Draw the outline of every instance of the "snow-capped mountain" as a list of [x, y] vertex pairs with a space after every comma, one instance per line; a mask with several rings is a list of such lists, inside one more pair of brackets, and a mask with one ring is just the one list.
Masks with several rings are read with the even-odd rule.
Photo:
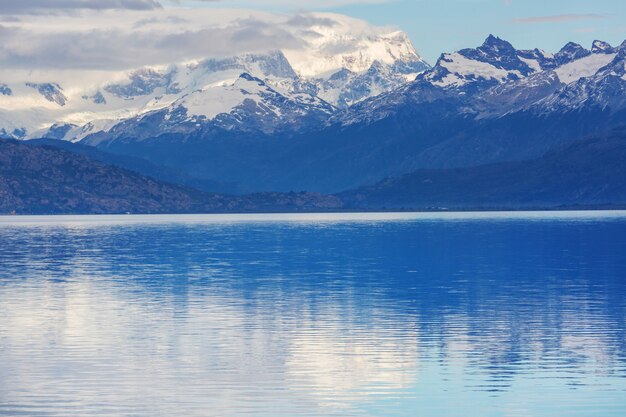
[[480, 47], [473, 49], [464, 49], [454, 53], [443, 54], [432, 69], [419, 75], [416, 80], [390, 93], [385, 93], [362, 102], [332, 117], [331, 122], [346, 125], [358, 123], [371, 123], [388, 116], [404, 106], [418, 106], [422, 103], [445, 99], [455, 101], [457, 112], [479, 118], [497, 117], [517, 111], [525, 111], [531, 108], [536, 112], [555, 111], [570, 111], [593, 103], [618, 109], [625, 108], [622, 104], [624, 85], [626, 80], [619, 75], [624, 61], [623, 55], [626, 50], [626, 42], [616, 49], [604, 41], [594, 41], [591, 50], [570, 42], [554, 55], [540, 50], [517, 50], [508, 42], [490, 35]]
[[[304, 93], [293, 93], [282, 91], [247, 73], [243, 73], [231, 84], [223, 85], [217, 88], [211, 86], [196, 90], [182, 96], [164, 108], [153, 110], [117, 123], [104, 132], [98, 132], [96, 127], [91, 126], [71, 128], [61, 136], [89, 138], [86, 143], [94, 145], [104, 138], [111, 140], [117, 137], [131, 137], [137, 140], [147, 139], [164, 133], [189, 134], [201, 135], [205, 132], [215, 128], [245, 132], [256, 132], [268, 134], [276, 134], [283, 131], [295, 131], [307, 125], [314, 125], [325, 122], [336, 109], [332, 105], [314, 96]], [[227, 113], [224, 108], [231, 109]]]
[[[91, 73], [57, 74], [53, 71], [33, 77], [27, 72], [22, 79], [0, 83], [0, 135], [16, 138], [52, 137], [77, 141], [93, 134], [120, 131], [132, 125], [146, 126], [147, 119], [157, 123], [146, 131], [194, 131], [217, 125], [225, 129], [258, 130], [265, 133], [299, 128], [350, 105], [406, 84], [429, 67], [418, 55], [407, 36], [401, 32], [376, 29], [358, 20], [332, 14], [306, 15], [306, 21], [292, 20], [289, 27], [305, 47], [252, 54], [241, 54], [228, 57], [201, 59], [112, 73], [95, 74]], [[75, 82], [82, 79], [89, 80], [85, 86]]]
[[559, 68], [556, 72], [559, 78], [565, 85], [544, 98], [533, 104], [531, 108], [535, 111], [541, 113], [567, 110], [574, 111], [586, 108], [593, 108], [612, 113], [626, 109], [626, 42], [616, 50], [607, 45], [594, 54]]
[[[241, 184], [244, 189], [309, 189], [324, 191], [346, 188], [420, 168], [437, 168], [538, 157], [557, 144], [623, 123], [626, 106], [625, 43], [617, 47], [596, 40], [590, 50], [570, 42], [554, 55], [540, 50], [518, 50], [504, 40], [490, 35], [480, 47], [441, 55], [435, 66], [408, 80], [421, 68], [401, 36], [378, 34], [373, 37], [362, 36], [352, 43], [360, 48], [388, 39], [390, 48], [357, 59], [347, 50], [344, 68], [334, 57], [317, 57], [325, 64], [313, 72], [288, 50], [195, 60], [170, 65], [148, 67], [117, 74], [88, 88], [67, 87], [64, 81], [46, 83], [41, 77], [24, 83], [4, 81], [0, 87], [0, 125], [5, 136], [69, 139], [150, 160], [204, 180], [217, 180]], [[336, 38], [329, 35], [324, 42], [333, 46]]]
[[304, 34], [311, 47], [305, 54], [300, 51], [286, 51], [287, 58], [293, 63], [294, 70], [305, 80], [315, 95], [339, 107], [344, 108], [370, 97], [389, 91], [415, 79], [417, 75], [431, 68], [417, 53], [410, 40], [404, 32], [381, 33], [377, 34], [352, 32], [355, 22], [352, 18], [338, 20], [336, 25], [328, 26], [317, 25], [313, 34]]
[[476, 89], [476, 85], [485, 86], [494, 85], [508, 81], [518, 80], [541, 69], [540, 58], [545, 58], [542, 54], [532, 59], [529, 53], [519, 53], [511, 44], [496, 37], [490, 35], [481, 47], [474, 49], [464, 49], [451, 54], [443, 54], [432, 71], [424, 75], [423, 80], [439, 87], [467, 88], [469, 85]]
[[475, 49], [465, 49], [455, 53], [442, 55], [432, 71], [424, 73], [421, 79], [439, 87], [467, 90], [469, 85], [475, 91], [508, 84], [513, 85], [541, 73], [545, 73], [548, 78], [553, 77], [552, 70], [556, 73], [561, 84], [567, 85], [580, 79], [593, 76], [612, 61], [620, 48], [614, 48], [606, 42], [594, 41], [591, 51], [571, 42], [566, 45], [556, 54], [550, 54], [540, 50], [517, 50], [508, 42], [490, 35], [482, 46]]
[[605, 42], [599, 41], [594, 42], [590, 51], [580, 45], [570, 42], [557, 53], [553, 55], [537, 49], [533, 50], [517, 50], [508, 42], [491, 35], [486, 40], [483, 45], [475, 49], [465, 49], [452, 54], [443, 54], [432, 71], [425, 73], [422, 79], [440, 87], [449, 87], [457, 89], [471, 87], [474, 91], [501, 84], [514, 83], [540, 72], [549, 71], [555, 71], [563, 84], [569, 84], [581, 78], [595, 75], [601, 68], [610, 63], [615, 56], [617, 49]]
[[[277, 103], [281, 101], [292, 107], [302, 104], [298, 114], [304, 116], [307, 111], [318, 105], [327, 112], [332, 111], [332, 106], [309, 94], [294, 91], [299, 79], [281, 51], [275, 51], [260, 55], [247, 54], [223, 59], [208, 59], [158, 67], [143, 68], [118, 75], [116, 79], [106, 81], [94, 87], [66, 90], [58, 83], [38, 84], [30, 83], [6, 85], [12, 94], [1, 97], [0, 123], [5, 133], [17, 137], [49, 137], [79, 140], [90, 134], [102, 131], [108, 131], [118, 124], [131, 119], [143, 119], [155, 112], [177, 114], [177, 122], [197, 123], [214, 119], [220, 115], [240, 112], [242, 106], [252, 107], [250, 102], [266, 113], [270, 107], [279, 112]], [[246, 77], [260, 81], [250, 83]]]

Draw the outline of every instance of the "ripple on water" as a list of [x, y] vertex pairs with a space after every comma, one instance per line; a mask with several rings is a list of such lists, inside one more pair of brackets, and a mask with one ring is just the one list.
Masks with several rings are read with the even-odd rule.
[[0, 415], [15, 416], [361, 416], [504, 416], [622, 416], [626, 411], [626, 219], [623, 214], [473, 214], [312, 215], [279, 217], [142, 217], [22, 219], [17, 223], [0, 218], [0, 377]]

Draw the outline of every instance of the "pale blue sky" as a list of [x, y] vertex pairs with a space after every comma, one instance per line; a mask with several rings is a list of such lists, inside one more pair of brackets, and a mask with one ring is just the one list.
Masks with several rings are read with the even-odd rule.
[[[285, 12], [303, 10], [336, 12], [364, 19], [375, 24], [396, 26], [409, 33], [417, 49], [432, 64], [441, 53], [479, 45], [490, 32], [508, 40], [520, 49], [538, 47], [554, 53], [570, 40], [589, 46], [594, 39], [601, 39], [617, 45], [626, 39], [626, 0], [398, 0], [394, 1], [358, 0], [278, 1], [266, 0], [223, 0], [207, 2], [194, 2], [202, 7], [242, 7]], [[193, 1], [183, 0], [179, 4], [192, 5]]]

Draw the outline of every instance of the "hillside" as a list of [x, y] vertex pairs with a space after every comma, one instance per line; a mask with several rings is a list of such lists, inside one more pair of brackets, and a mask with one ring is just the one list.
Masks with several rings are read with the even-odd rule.
[[198, 179], [189, 176], [183, 171], [170, 168], [152, 163], [143, 158], [105, 152], [95, 147], [58, 139], [34, 139], [24, 142], [32, 146], [45, 146], [57, 148], [73, 153], [83, 155], [90, 159], [121, 168], [126, 169], [157, 180], [168, 183], [172, 183], [208, 192], [230, 194], [241, 194], [237, 188], [237, 184], [215, 181]]
[[626, 130], [617, 130], [609, 134], [579, 141], [552, 151], [541, 158], [529, 161], [493, 164], [463, 169], [419, 170], [401, 177], [384, 180], [374, 185], [338, 194], [348, 208], [384, 209], [415, 209], [436, 208], [459, 209], [484, 208], [545, 208], [565, 206], [601, 206], [626, 205]]
[[32, 146], [12, 140], [0, 140], [0, 213], [34, 214], [87, 213], [184, 213], [274, 211], [326, 210], [340, 206], [338, 198], [308, 193], [265, 193], [238, 197], [198, 191], [191, 188], [165, 183], [128, 170], [106, 164], [81, 155], [48, 146]]

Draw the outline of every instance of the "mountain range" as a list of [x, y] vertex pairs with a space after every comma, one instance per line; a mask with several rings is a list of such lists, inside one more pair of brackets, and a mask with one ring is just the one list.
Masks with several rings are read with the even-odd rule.
[[35, 79], [31, 73], [16, 73], [13, 82], [0, 82], [0, 134], [16, 139], [51, 138], [79, 141], [94, 135], [112, 137], [124, 134], [131, 126], [152, 127], [143, 137], [150, 137], [156, 131], [174, 133], [197, 133], [211, 128], [268, 133], [297, 130], [322, 123], [338, 110], [383, 92], [395, 89], [431, 67], [418, 55], [405, 32], [383, 31], [365, 34], [355, 30], [353, 19], [332, 15], [332, 20], [321, 14], [310, 18], [297, 35], [302, 43], [308, 45], [305, 49], [288, 49], [190, 60], [134, 69], [118, 73], [85, 71], [70, 79], [61, 71], [52, 71]]
[[[581, 190], [573, 176], [538, 195], [539, 178], [562, 175], [558, 169], [591, 168], [594, 162], [620, 176], [619, 161], [591, 145], [602, 138], [619, 156], [621, 129], [626, 123], [626, 42], [616, 47], [596, 40], [589, 49], [570, 42], [554, 55], [540, 50], [519, 50], [503, 39], [490, 35], [481, 46], [443, 54], [432, 67], [420, 57], [403, 32], [380, 33], [370, 37], [350, 38], [326, 28], [309, 54], [280, 51], [201, 60], [133, 70], [116, 80], [102, 80], [96, 87], [67, 91], [56, 81], [0, 84], [0, 136], [13, 139], [39, 139], [31, 142], [75, 153], [120, 169], [128, 169], [161, 182], [221, 195], [285, 193], [295, 190], [336, 195], [344, 208], [441, 207], [517, 207], [625, 203], [620, 187], [623, 176], [611, 179], [597, 173]], [[353, 43], [346, 54], [321, 54], [340, 41]], [[615, 190], [592, 198], [593, 186]]]
[[[86, 137], [82, 142], [110, 152], [145, 158], [157, 164], [183, 170], [193, 177], [236, 183], [241, 191], [275, 191], [308, 190], [333, 193], [376, 182], [383, 178], [405, 174], [418, 169], [441, 169], [537, 158], [555, 146], [609, 130], [624, 123], [626, 79], [624, 73], [625, 44], [615, 48], [596, 41], [590, 51], [570, 43], [553, 56], [540, 51], [519, 51], [506, 41], [490, 36], [480, 47], [441, 56], [433, 68], [418, 75], [415, 80], [393, 90], [333, 112], [323, 120], [316, 116], [311, 124], [301, 123], [299, 129], [268, 132], [257, 129], [218, 126], [214, 123], [196, 126], [189, 132], [161, 129], [146, 136], [154, 122], [145, 118], [124, 121], [105, 134]], [[159, 115], [154, 123], [159, 124], [162, 119]]]
[[607, 134], [577, 141], [552, 150], [542, 157], [533, 160], [492, 164], [466, 168], [430, 170], [419, 170], [400, 177], [385, 179], [376, 184], [332, 195], [306, 192], [273, 193], [258, 193], [238, 196], [200, 191], [194, 188], [168, 183], [122, 167], [142, 162], [126, 157], [119, 157], [67, 142], [48, 140], [22, 142], [0, 139], [0, 213], [31, 214], [244, 212], [267, 212], [395, 210], [477, 210], [615, 208], [626, 207], [626, 129], [617, 129]]

